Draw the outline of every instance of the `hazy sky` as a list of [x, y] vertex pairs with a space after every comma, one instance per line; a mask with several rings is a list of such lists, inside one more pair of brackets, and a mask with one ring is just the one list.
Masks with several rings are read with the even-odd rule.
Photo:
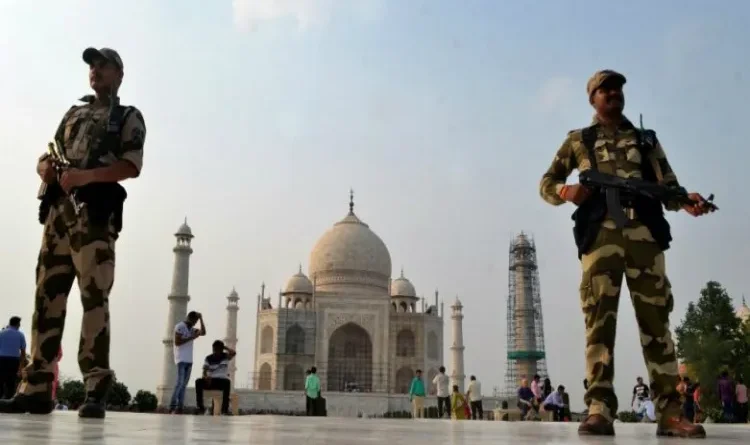
[[[1, 290], [0, 319], [19, 314], [28, 333], [34, 289], [34, 269], [41, 238], [35, 195], [39, 182], [33, 167], [66, 109], [89, 90], [83, 48], [107, 46], [120, 50], [126, 70], [121, 99], [142, 109], [148, 129], [142, 177], [128, 182], [123, 234], [118, 242], [116, 279], [110, 302], [113, 327], [112, 365], [129, 388], [154, 390], [160, 378], [176, 229], [186, 215], [195, 235], [190, 280], [191, 308], [204, 312], [210, 338], [197, 342], [196, 359], [210, 352], [210, 339], [224, 337], [226, 297], [234, 285], [240, 294], [238, 383], [244, 386], [253, 367], [256, 295], [263, 280], [275, 294], [301, 262], [307, 271], [309, 252], [320, 235], [346, 214], [349, 188], [354, 188], [357, 214], [386, 242], [392, 257], [394, 278], [402, 265], [419, 293], [429, 298], [437, 287], [448, 304], [458, 294], [465, 306], [466, 373], [478, 375], [487, 396], [504, 381], [508, 242], [520, 230], [532, 233], [538, 246], [548, 362], [552, 382], [567, 384], [575, 408], [581, 408], [585, 332], [578, 294], [580, 271], [572, 236], [571, 206], [551, 207], [539, 198], [538, 183], [568, 131], [589, 124], [592, 114], [585, 95], [585, 82], [596, 69], [613, 68], [626, 74], [626, 112], [635, 122], [642, 112], [647, 126], [656, 129], [677, 175], [689, 189], [714, 194], [721, 211], [698, 221], [684, 213], [669, 215], [675, 241], [666, 258], [676, 300], [674, 325], [708, 279], [720, 280], [738, 304], [743, 292], [750, 294], [748, 234], [747, 151], [748, 57], [750, 4], [738, 1], [619, 1], [606, 8], [601, 1], [284, 0], [131, 2], [108, 4], [86, 0], [0, 0], [0, 82], [3, 98], [0, 119], [3, 173], [0, 177]], [[622, 299], [616, 356], [617, 392], [626, 406], [636, 376], [645, 374], [631, 303]], [[69, 304], [61, 373], [78, 377], [76, 354], [82, 309], [75, 286]], [[452, 327], [445, 323], [446, 359]]]

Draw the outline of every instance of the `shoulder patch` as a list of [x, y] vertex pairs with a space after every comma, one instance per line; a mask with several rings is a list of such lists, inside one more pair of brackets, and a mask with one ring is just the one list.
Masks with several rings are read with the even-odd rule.
[[570, 130], [567, 134], [568, 139], [572, 141], [581, 141], [582, 139], [582, 135], [583, 129], [573, 129], [575, 130]]

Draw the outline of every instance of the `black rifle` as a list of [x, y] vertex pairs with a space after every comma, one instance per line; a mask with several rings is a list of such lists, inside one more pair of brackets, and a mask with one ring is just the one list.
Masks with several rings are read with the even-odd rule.
[[[602, 173], [597, 170], [589, 169], [579, 173], [579, 183], [593, 190], [599, 189], [604, 191], [607, 208], [618, 228], [623, 228], [627, 220], [620, 198], [622, 194], [633, 196], [638, 195], [657, 200], [665, 204], [669, 202], [676, 202], [686, 205], [696, 205], [700, 202], [691, 199], [684, 188], [675, 186], [667, 186], [637, 178], [623, 178], [613, 175]], [[710, 194], [703, 204], [711, 213], [719, 209], [713, 202], [714, 195]]]
[[[55, 169], [58, 185], [62, 191], [61, 187], [59, 184], [62, 174], [71, 166], [71, 162], [66, 157], [58, 141], [48, 142], [47, 150], [54, 169]], [[81, 205], [76, 197], [76, 190], [72, 190], [69, 195], [69, 198], [77, 216], [80, 211]]]

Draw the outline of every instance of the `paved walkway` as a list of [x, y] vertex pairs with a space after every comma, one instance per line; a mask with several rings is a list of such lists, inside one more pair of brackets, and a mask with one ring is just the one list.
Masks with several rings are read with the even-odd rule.
[[410, 445], [554, 444], [603, 443], [647, 445], [651, 444], [696, 442], [707, 445], [750, 444], [750, 425], [707, 425], [708, 440], [657, 439], [654, 434], [654, 425], [634, 424], [618, 424], [616, 438], [579, 438], [576, 433], [577, 423], [510, 422], [429, 420], [413, 420], [287, 417], [275, 416], [209, 417], [119, 413], [109, 413], [105, 420], [80, 420], [74, 412], [56, 412], [48, 416], [16, 415], [0, 415], [0, 444], [18, 445], [141, 444], [164, 445], [178, 444], [223, 445], [241, 444], [264, 445]]

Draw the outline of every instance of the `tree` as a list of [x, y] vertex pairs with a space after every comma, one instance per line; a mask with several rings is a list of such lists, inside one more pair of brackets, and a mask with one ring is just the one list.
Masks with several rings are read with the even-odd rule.
[[85, 401], [85, 387], [83, 382], [79, 380], [68, 379], [62, 382], [62, 384], [58, 387], [56, 397], [59, 402], [65, 404], [71, 409], [76, 409]]
[[132, 397], [126, 385], [118, 381], [114, 383], [109, 394], [108, 399], [108, 404], [119, 407], [127, 407], [130, 403]]
[[148, 391], [143, 390], [139, 390], [136, 394], [134, 398], [134, 402], [137, 407], [139, 412], [152, 412], [157, 409], [158, 401], [157, 397], [152, 393]]
[[720, 372], [726, 370], [733, 376], [747, 371], [749, 363], [748, 353], [750, 349], [745, 330], [735, 313], [731, 298], [718, 282], [709, 281], [703, 289], [697, 303], [689, 303], [684, 320], [675, 328], [677, 353], [678, 357], [688, 364], [695, 374], [695, 378], [701, 383], [702, 399], [703, 405], [708, 407], [717, 405], [715, 382]]

